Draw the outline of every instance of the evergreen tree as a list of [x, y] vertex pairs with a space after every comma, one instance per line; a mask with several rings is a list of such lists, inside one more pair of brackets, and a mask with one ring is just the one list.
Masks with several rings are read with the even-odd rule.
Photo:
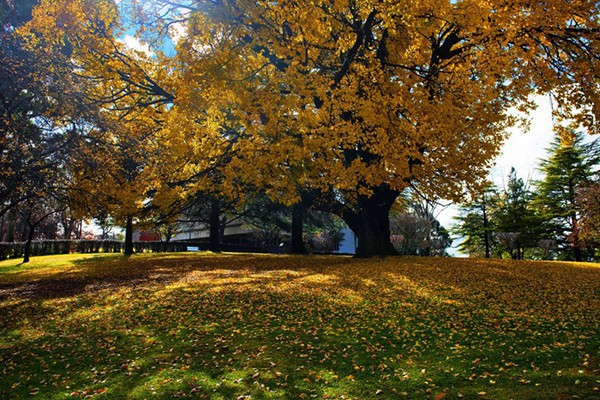
[[600, 149], [598, 140], [585, 144], [583, 133], [570, 129], [564, 129], [556, 137], [548, 152], [550, 158], [541, 162], [541, 171], [544, 175], [543, 179], [537, 183], [537, 194], [535, 203], [544, 221], [544, 234], [547, 238], [556, 240], [559, 248], [559, 258], [580, 261], [589, 256], [581, 237], [580, 227], [581, 221], [581, 205], [577, 196], [578, 190], [589, 183], [600, 160]]
[[500, 245], [513, 259], [525, 259], [525, 250], [533, 248], [537, 246], [539, 238], [538, 228], [539, 224], [538, 218], [531, 205], [533, 196], [523, 179], [517, 177], [516, 171], [513, 166], [509, 174], [507, 186], [499, 199], [497, 208], [494, 213], [493, 218], [494, 229], [497, 233], [497, 238]]
[[490, 219], [494, 208], [498, 200], [498, 194], [496, 189], [493, 185], [489, 185], [480, 196], [476, 198], [471, 202], [462, 206], [460, 214], [456, 219], [459, 223], [453, 228], [453, 233], [465, 239], [459, 245], [459, 250], [472, 256], [490, 258], [492, 253], [497, 246], [496, 238], [494, 234], [494, 228]]

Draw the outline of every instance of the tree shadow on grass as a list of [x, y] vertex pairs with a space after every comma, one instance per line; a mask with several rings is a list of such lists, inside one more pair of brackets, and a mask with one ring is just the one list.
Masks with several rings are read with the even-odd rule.
[[[12, 274], [17, 282], [0, 284], [0, 303], [9, 300], [45, 300], [95, 294], [104, 291], [136, 290], [142, 288], [156, 290], [176, 284], [201, 286], [205, 291], [219, 286], [270, 285], [296, 284], [308, 289], [333, 286], [355, 294], [360, 298], [372, 301], [391, 296], [417, 293], [423, 300], [452, 302], [475, 301], [495, 307], [505, 303], [511, 310], [525, 312], [543, 304], [548, 315], [569, 308], [575, 313], [582, 313], [581, 299], [585, 299], [590, 308], [598, 308], [600, 284], [600, 268], [566, 263], [528, 263], [503, 260], [470, 260], [409, 257], [363, 260], [346, 257], [225, 254], [220, 255], [172, 254], [145, 254], [126, 257], [119, 255], [103, 255], [73, 261], [74, 267], [49, 272], [31, 270]], [[514, 290], [524, 292], [524, 301], [514, 302]], [[552, 297], [537, 295], [552, 292]]]
[[[179, 280], [192, 272], [217, 270], [234, 271], [248, 271], [253, 272], [273, 270], [310, 270], [310, 257], [301, 260], [297, 257], [291, 259], [280, 256], [248, 256], [224, 255], [195, 257], [187, 255], [178, 256], [170, 255], [148, 255], [128, 257], [122, 255], [108, 256], [100, 256], [72, 261], [74, 268], [60, 269], [51, 272], [30, 270], [14, 273], [11, 278], [17, 282], [0, 284], [0, 301], [11, 299], [47, 299], [73, 296], [84, 293], [92, 293], [98, 290], [126, 288], [149, 285], [167, 285]], [[347, 263], [349, 259], [331, 258], [326, 262], [332, 265]]]

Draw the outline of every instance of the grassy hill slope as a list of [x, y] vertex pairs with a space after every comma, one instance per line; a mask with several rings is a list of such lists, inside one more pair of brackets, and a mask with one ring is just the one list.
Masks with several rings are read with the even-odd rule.
[[405, 258], [358, 260], [346, 257], [195, 254], [119, 256], [110, 254], [39, 257], [24, 267], [17, 261], [0, 261], [0, 398], [99, 398], [120, 399], [168, 398], [247, 399], [336, 398], [377, 399], [414, 398], [541, 399], [600, 398], [600, 266], [595, 264], [496, 260]]

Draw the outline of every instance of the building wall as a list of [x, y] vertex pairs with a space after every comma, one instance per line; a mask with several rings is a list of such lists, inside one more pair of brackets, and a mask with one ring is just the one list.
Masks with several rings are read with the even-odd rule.
[[[208, 225], [200, 223], [187, 223], [181, 225], [180, 232], [173, 237], [172, 240], [182, 240], [205, 239], [209, 239], [209, 229]], [[251, 232], [250, 230], [244, 227], [242, 222], [236, 222], [226, 225], [224, 232], [225, 237], [229, 236], [246, 234]]]
[[356, 254], [357, 241], [355, 236], [353, 232], [350, 228], [346, 227], [341, 230], [344, 235], [342, 241], [340, 242], [338, 251], [335, 253], [348, 254]]

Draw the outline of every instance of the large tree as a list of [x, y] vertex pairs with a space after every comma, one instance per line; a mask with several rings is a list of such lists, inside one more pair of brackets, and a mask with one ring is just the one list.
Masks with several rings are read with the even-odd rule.
[[[357, 256], [396, 254], [391, 242], [388, 213], [400, 192], [411, 185], [442, 198], [459, 199], [466, 190], [478, 188], [503, 139], [505, 128], [516, 121], [509, 115], [511, 106], [519, 105], [523, 111], [532, 105], [526, 101], [531, 93], [552, 91], [561, 101], [563, 114], [593, 127], [600, 108], [597, 94], [598, 42], [598, 6], [596, 2], [465, 1], [389, 1], [333, 0], [329, 1], [161, 0], [138, 2], [143, 20], [158, 22], [145, 34], [170, 32], [176, 43], [176, 57], [154, 59], [166, 67], [151, 76], [121, 58], [106, 30], [119, 23], [114, 10], [107, 22], [94, 19], [82, 4], [90, 1], [44, 1], [33, 25], [56, 45], [66, 42], [74, 49], [69, 57], [109, 82], [123, 80], [138, 91], [147, 91], [155, 101], [173, 102], [163, 123], [165, 142], [185, 144], [179, 150], [194, 147], [198, 171], [208, 167], [222, 151], [234, 154], [223, 173], [232, 188], [223, 191], [235, 194], [235, 187], [258, 186], [286, 205], [299, 201], [299, 191], [307, 187], [320, 193], [312, 206], [339, 214], [358, 236]], [[106, 0], [98, 2], [94, 10], [112, 10], [115, 4]]]
[[142, 218], [150, 208], [147, 203], [152, 193], [156, 192], [163, 173], [157, 162], [160, 153], [156, 134], [162, 123], [162, 112], [172, 96], [153, 81], [153, 75], [164, 76], [165, 72], [151, 53], [145, 53], [129, 46], [123, 39], [123, 30], [117, 6], [113, 1], [60, 1], [43, 3], [33, 11], [34, 19], [18, 32], [26, 39], [27, 49], [39, 59], [52, 61], [40, 66], [40, 70], [53, 78], [43, 85], [48, 92], [60, 92], [71, 99], [63, 113], [79, 121], [85, 133], [72, 152], [71, 200], [76, 213], [80, 217], [108, 216], [126, 228], [125, 254], [133, 253], [132, 238], [134, 223]]
[[151, 167], [159, 154], [153, 132], [154, 123], [147, 124], [140, 114], [132, 119], [130, 114], [116, 120], [104, 121], [91, 129], [86, 138], [81, 144], [74, 161], [73, 185], [72, 189], [73, 205], [80, 216], [101, 216], [110, 217], [119, 225], [125, 227], [125, 242], [124, 251], [126, 255], [133, 254], [133, 231], [135, 222], [143, 222], [148, 213], [147, 201], [155, 185], [155, 174]]
[[335, 1], [267, 2], [219, 1], [179, 3], [179, 17], [186, 19], [184, 34], [178, 39], [178, 59], [191, 67], [185, 78], [186, 85], [179, 84], [176, 97], [184, 103], [195, 103], [199, 92], [221, 106], [204, 111], [203, 121], [220, 121], [226, 103], [246, 136], [239, 141], [238, 156], [233, 162], [242, 178], [267, 188], [285, 202], [298, 200], [298, 182], [321, 191], [322, 197], [313, 205], [339, 214], [358, 235], [357, 256], [396, 253], [389, 240], [389, 211], [399, 193], [411, 184], [446, 198], [457, 198], [468, 187], [477, 187], [504, 136], [504, 127], [512, 122], [507, 113], [510, 106], [523, 102], [535, 90], [557, 90], [568, 104], [568, 96], [583, 95], [593, 101], [597, 98], [588, 84], [596, 67], [597, 20], [588, 16], [597, 14], [593, 3], [577, 3], [553, 7], [527, 2], [497, 5], [472, 1], [450, 2], [387, 2]]

